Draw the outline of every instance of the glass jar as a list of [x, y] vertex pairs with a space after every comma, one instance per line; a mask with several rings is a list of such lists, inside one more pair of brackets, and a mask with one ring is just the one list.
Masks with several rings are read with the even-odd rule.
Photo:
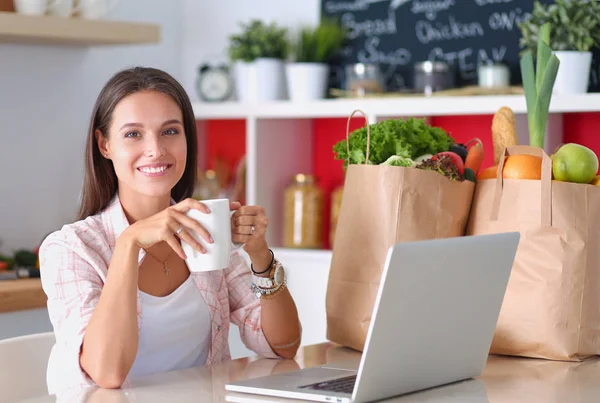
[[208, 171], [197, 170], [197, 180], [194, 189], [192, 197], [197, 200], [205, 200], [217, 198], [220, 196], [221, 189], [219, 184], [218, 179], [214, 170], [206, 170]]
[[339, 185], [332, 193], [331, 196], [331, 206], [330, 223], [330, 227], [329, 242], [331, 247], [333, 247], [338, 219], [341, 203], [343, 191], [343, 185]]
[[380, 71], [379, 66], [370, 64], [356, 63], [345, 67], [346, 83], [346, 89], [351, 95], [360, 97], [369, 94], [375, 94], [384, 92], [384, 82], [383, 77]]
[[293, 248], [305, 248], [310, 249], [323, 247], [323, 202], [324, 198], [323, 191], [316, 185], [316, 181], [313, 175], [301, 174], [296, 174], [293, 181], [285, 190], [284, 195], [284, 247]]
[[414, 66], [414, 89], [427, 95], [430, 95], [434, 92], [454, 88], [454, 74], [450, 65], [444, 62], [436, 62], [426, 61], [417, 63]]

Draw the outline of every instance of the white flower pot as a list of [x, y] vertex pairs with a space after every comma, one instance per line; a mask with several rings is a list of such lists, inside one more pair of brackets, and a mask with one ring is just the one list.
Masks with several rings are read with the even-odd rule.
[[291, 63], [286, 66], [286, 72], [287, 84], [289, 96], [292, 101], [305, 101], [322, 99], [326, 97], [327, 86], [328, 82], [329, 68], [328, 64], [314, 63]]
[[566, 51], [554, 51], [560, 63], [555, 83], [553, 90], [553, 94], [561, 95], [564, 94], [578, 94], [587, 93], [589, 84], [590, 73], [592, 58], [592, 52]]
[[234, 77], [237, 96], [240, 101], [245, 102], [268, 101], [286, 99], [285, 74], [285, 70], [283, 61], [278, 59], [270, 59], [264, 58], [258, 59], [253, 62], [236, 62], [234, 65]]

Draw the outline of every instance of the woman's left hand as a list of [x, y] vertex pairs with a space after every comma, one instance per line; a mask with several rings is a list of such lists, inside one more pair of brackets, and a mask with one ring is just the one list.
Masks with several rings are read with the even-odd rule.
[[260, 206], [242, 206], [237, 202], [231, 203], [231, 210], [236, 210], [232, 217], [232, 241], [238, 243], [244, 243], [244, 249], [251, 257], [254, 255], [261, 256], [265, 254], [270, 255], [269, 249], [266, 240], [266, 233], [268, 225], [268, 219], [265, 213], [265, 209]]

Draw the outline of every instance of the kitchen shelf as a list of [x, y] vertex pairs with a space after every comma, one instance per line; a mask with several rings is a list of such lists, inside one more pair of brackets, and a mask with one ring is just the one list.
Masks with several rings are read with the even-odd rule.
[[0, 313], [3, 313], [42, 308], [46, 307], [47, 296], [44, 292], [39, 278], [32, 278], [28, 279], [8, 280], [0, 280]]
[[160, 27], [155, 24], [72, 18], [53, 16], [31, 16], [10, 12], [0, 12], [0, 43], [37, 44], [73, 45], [80, 46], [111, 45], [117, 45], [151, 43], [156, 43], [160, 41]]
[[[284, 207], [283, 195], [293, 176], [298, 173], [314, 173], [318, 149], [322, 155], [323, 144], [327, 144], [327, 151], [332, 153], [330, 144], [321, 142], [318, 134], [316, 119], [347, 118], [356, 108], [365, 112], [370, 123], [397, 117], [415, 117], [434, 118], [440, 116], [492, 115], [503, 106], [509, 106], [515, 113], [517, 131], [520, 143], [525, 144], [528, 140], [528, 123], [525, 95], [483, 96], [436, 96], [424, 98], [411, 97], [347, 99], [331, 99], [301, 103], [288, 101], [249, 103], [230, 102], [224, 103], [195, 103], [193, 107], [197, 123], [199, 144], [208, 144], [208, 135], [214, 122], [220, 120], [239, 120], [244, 122], [245, 130], [246, 178], [246, 204], [263, 206], [268, 213], [269, 219], [268, 243], [288, 262], [301, 262], [308, 265], [328, 266], [332, 255], [330, 250], [306, 250], [282, 248]], [[564, 113], [575, 112], [600, 112], [600, 92], [580, 95], [557, 95], [552, 98], [546, 138], [548, 151], [562, 142]], [[329, 126], [340, 140], [345, 132], [345, 123], [336, 122]], [[220, 137], [227, 138], [228, 130], [217, 133]], [[199, 166], [204, 167], [207, 161], [199, 160]], [[487, 136], [486, 132], [481, 132], [476, 136]], [[476, 125], [472, 130], [480, 130]]]
[[[526, 103], [524, 95], [506, 95], [504, 96], [451, 96], [379, 98], [349, 99], [331, 99], [298, 103], [300, 102], [283, 101], [252, 103], [229, 102], [221, 103], [197, 103], [193, 105], [196, 118], [200, 120], [231, 119], [244, 119], [248, 118], [265, 119], [304, 119], [346, 117], [355, 110], [359, 109], [372, 116], [390, 117], [397, 116], [434, 116], [457, 115], [476, 115], [493, 114], [502, 106], [510, 106], [516, 114], [526, 114]], [[588, 93], [590, 94], [553, 96], [550, 107], [550, 113], [585, 112], [600, 112], [600, 93]]]

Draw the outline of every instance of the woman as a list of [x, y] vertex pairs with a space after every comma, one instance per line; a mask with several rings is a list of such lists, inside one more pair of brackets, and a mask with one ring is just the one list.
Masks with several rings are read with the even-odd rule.
[[47, 378], [49, 394], [57, 394], [74, 386], [98, 385], [105, 388], [119, 388], [128, 377], [218, 362], [229, 359], [228, 337], [230, 320], [239, 326], [242, 339], [249, 348], [264, 357], [294, 358], [300, 342], [301, 329], [294, 301], [284, 285], [267, 287], [265, 277], [272, 277], [281, 266], [266, 243], [267, 218], [263, 208], [232, 203], [232, 241], [243, 243], [251, 262], [249, 269], [240, 250], [232, 252], [229, 267], [221, 271], [190, 273], [180, 241], [186, 242], [202, 253], [204, 249], [189, 233], [194, 230], [208, 242], [213, 242], [208, 232], [184, 213], [192, 208], [210, 215], [206, 205], [190, 198], [195, 181], [197, 147], [195, 121], [190, 101], [180, 84], [166, 73], [156, 69], [136, 67], [115, 74], [101, 91], [92, 114], [86, 148], [86, 166], [79, 220], [46, 237], [40, 249], [41, 276], [56, 341], [49, 360]]

